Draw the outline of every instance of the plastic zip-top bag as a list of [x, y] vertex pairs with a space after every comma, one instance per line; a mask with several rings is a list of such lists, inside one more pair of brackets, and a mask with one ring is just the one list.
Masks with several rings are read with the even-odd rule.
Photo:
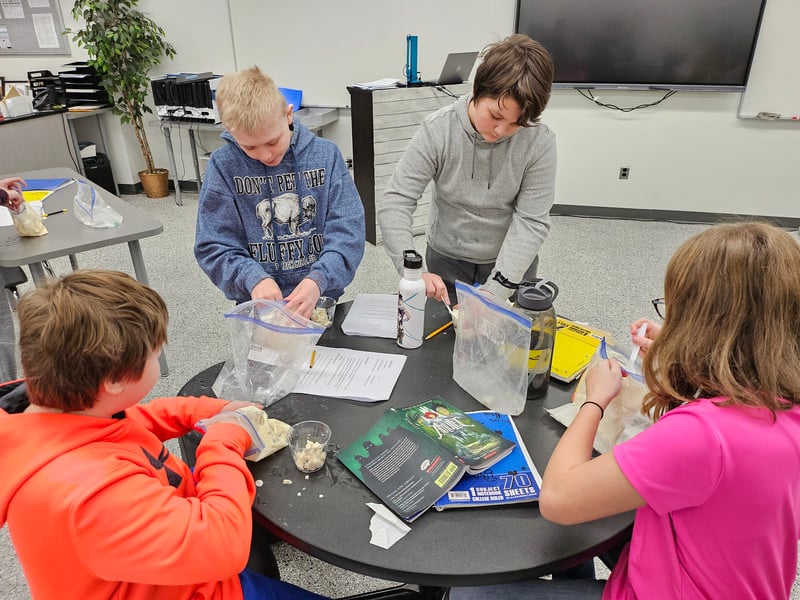
[[528, 360], [531, 335], [531, 319], [460, 281], [455, 284], [459, 306], [459, 325], [457, 329], [453, 359], [453, 378], [461, 387], [489, 409], [511, 415], [519, 415], [525, 408], [528, 383]]
[[123, 217], [115, 209], [108, 205], [99, 193], [90, 185], [79, 180], [77, 183], [78, 188], [75, 195], [73, 205], [74, 212], [77, 218], [86, 225], [95, 228], [109, 228], [118, 226], [123, 222]]
[[212, 388], [218, 398], [259, 402], [266, 407], [293, 391], [303, 369], [307, 367], [313, 348], [325, 330], [322, 326], [286, 309], [284, 302], [271, 300], [252, 300], [237, 306], [234, 311], [225, 315], [230, 325], [231, 343], [231, 355], [224, 365]]

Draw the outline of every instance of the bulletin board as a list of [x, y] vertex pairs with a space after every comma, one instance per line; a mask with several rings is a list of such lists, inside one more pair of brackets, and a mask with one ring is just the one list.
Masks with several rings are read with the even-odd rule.
[[58, 0], [0, 0], [0, 56], [9, 55], [69, 55], [70, 51], [60, 7]]

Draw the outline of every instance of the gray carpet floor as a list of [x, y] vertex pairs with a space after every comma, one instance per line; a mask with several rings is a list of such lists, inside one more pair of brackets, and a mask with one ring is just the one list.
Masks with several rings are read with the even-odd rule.
[[[539, 275], [555, 282], [561, 290], [554, 306], [560, 314], [605, 330], [627, 347], [629, 343], [629, 324], [639, 316], [655, 317], [650, 299], [662, 296], [662, 277], [669, 258], [680, 243], [706, 226], [701, 225], [642, 221], [554, 217], [551, 233], [540, 253]], [[184, 206], [175, 206], [174, 196], [156, 200], [138, 196], [123, 196], [125, 200], [160, 220], [165, 227], [162, 235], [141, 241], [151, 286], [162, 294], [170, 310], [169, 341], [166, 352], [170, 373], [158, 382], [149, 397], [174, 395], [196, 372], [227, 358], [229, 335], [222, 315], [232, 306], [198, 268], [192, 253], [197, 204], [197, 194], [183, 193]], [[308, 556], [286, 544], [280, 543], [274, 547], [284, 580], [335, 598], [387, 587], [387, 583], [337, 568]], [[368, 244], [364, 260], [355, 279], [341, 300], [351, 300], [358, 291], [395, 293], [398, 278], [383, 249]], [[25, 600], [30, 596], [6, 528], [0, 530], [0, 600]], [[125, 244], [78, 255], [81, 268], [110, 268], [134, 274]], [[67, 258], [50, 262], [59, 274], [70, 270]], [[800, 590], [796, 583], [791, 599], [800, 600]], [[416, 239], [419, 251], [424, 249], [424, 237]], [[170, 450], [178, 453], [177, 444], [171, 444]]]

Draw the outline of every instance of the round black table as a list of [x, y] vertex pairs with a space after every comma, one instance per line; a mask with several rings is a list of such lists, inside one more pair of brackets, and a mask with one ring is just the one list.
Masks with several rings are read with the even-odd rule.
[[[428, 586], [444, 587], [492, 584], [537, 577], [576, 565], [629, 539], [634, 516], [631, 512], [579, 525], [561, 526], [541, 518], [537, 503], [456, 509], [440, 512], [430, 509], [410, 525], [411, 531], [388, 550], [370, 544], [369, 522], [374, 512], [365, 503], [380, 500], [330, 453], [324, 468], [306, 478], [295, 467], [287, 449], [250, 466], [255, 479], [262, 481], [254, 505], [255, 516], [273, 534], [305, 552], [337, 566], [377, 578]], [[439, 395], [464, 410], [485, 409], [452, 380], [452, 352], [455, 335], [452, 326], [414, 350], [401, 349], [393, 340], [343, 335], [340, 325], [351, 303], [338, 305], [333, 326], [321, 338], [319, 344], [368, 351], [406, 354], [407, 361], [389, 401], [368, 403], [291, 393], [266, 409], [269, 415], [291, 424], [310, 419], [322, 420], [331, 426], [334, 449], [345, 447], [369, 429], [389, 407], [405, 407]], [[564, 428], [543, 410], [569, 402], [572, 386], [551, 381], [546, 396], [528, 402], [525, 411], [514, 419], [535, 464], [542, 473]], [[199, 373], [182, 388], [180, 395], [214, 395], [211, 389], [222, 362]], [[432, 331], [450, 319], [441, 303], [428, 301], [425, 332]]]

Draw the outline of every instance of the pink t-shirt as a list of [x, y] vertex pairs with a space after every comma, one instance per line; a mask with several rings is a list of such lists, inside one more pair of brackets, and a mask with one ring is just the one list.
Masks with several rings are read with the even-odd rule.
[[787, 599], [796, 575], [798, 543], [800, 536], [800, 408], [779, 412], [775, 423], [768, 410], [717, 406], [718, 398], [697, 400], [670, 411], [653, 426], [613, 449], [614, 457], [628, 480], [648, 504], [636, 511], [632, 540], [612, 573], [603, 593], [603, 600], [640, 599]]

